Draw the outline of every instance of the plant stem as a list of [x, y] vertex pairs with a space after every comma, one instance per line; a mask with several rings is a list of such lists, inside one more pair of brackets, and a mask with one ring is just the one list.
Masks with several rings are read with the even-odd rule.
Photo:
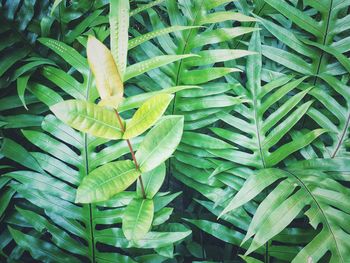
[[[131, 143], [129, 139], [126, 139], [126, 141], [128, 145], [133, 161], [137, 170], [139, 170], [139, 166], [135, 156], [133, 148]], [[146, 196], [144, 186], [142, 179], [141, 172], [138, 178], [140, 183], [143, 199], [146, 199]], [[116, 110], [115, 112], [122, 131], [124, 134], [125, 130], [125, 127], [118, 112]]]

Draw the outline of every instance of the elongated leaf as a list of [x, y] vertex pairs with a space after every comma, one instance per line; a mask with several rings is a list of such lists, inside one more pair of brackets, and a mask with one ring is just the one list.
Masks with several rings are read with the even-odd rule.
[[118, 139], [122, 137], [122, 132], [116, 115], [113, 111], [88, 102], [75, 100], [69, 100], [54, 105], [50, 107], [51, 111], [62, 121], [74, 128], [80, 131], [86, 132], [92, 135], [99, 137], [111, 139]]
[[2, 143], [1, 152], [0, 150], [1, 155], [2, 155], [16, 162], [21, 163], [21, 165], [33, 170], [41, 173], [45, 173], [41, 166], [39, 164], [36, 160], [24, 147], [12, 140], [7, 138], [5, 138]]
[[83, 100], [85, 99], [85, 95], [83, 85], [70, 75], [62, 70], [51, 66], [47, 66], [43, 69], [42, 73], [44, 77], [51, 81], [71, 96], [76, 99]]
[[92, 171], [89, 175], [84, 178], [77, 191], [76, 202], [79, 203], [88, 203], [102, 201], [106, 201], [114, 195], [124, 190], [132, 184], [137, 179], [139, 175], [139, 171], [137, 171], [133, 162], [129, 160], [123, 161], [118, 161], [106, 164]]
[[[109, 101], [108, 105], [117, 108], [123, 96], [124, 90], [122, 79], [115, 62], [111, 53], [106, 46], [94, 37], [89, 35], [87, 46], [87, 55], [89, 64], [92, 71], [96, 79], [96, 86], [100, 95], [101, 99]], [[109, 99], [113, 96], [113, 100]]]
[[201, 51], [197, 53], [200, 57], [195, 57], [189, 58], [185, 60], [186, 65], [191, 66], [199, 66], [204, 65], [221, 62], [235, 59], [250, 55], [255, 54], [254, 52], [245, 50], [220, 49], [215, 49], [213, 50], [209, 50]]
[[219, 216], [220, 217], [225, 214], [239, 207], [245, 203], [251, 200], [259, 194], [265, 188], [273, 183], [277, 180], [285, 175], [277, 170], [273, 169], [266, 169], [261, 172], [257, 175], [251, 176], [245, 183], [242, 188], [234, 198], [230, 202], [228, 205]]
[[120, 105], [118, 109], [119, 113], [130, 109], [137, 108], [153, 96], [160, 94], [171, 94], [180, 91], [188, 89], [200, 89], [200, 87], [198, 86], [177, 86], [173, 87], [167, 88], [157, 91], [144, 93], [126, 98]]
[[145, 137], [136, 153], [136, 158], [140, 166], [140, 170], [144, 173], [153, 169], [169, 158], [176, 148], [180, 141], [182, 134], [183, 128], [183, 124], [184, 120], [182, 116], [169, 116], [159, 122]]
[[123, 139], [129, 139], [137, 136], [141, 134], [153, 125], [164, 113], [169, 104], [173, 97], [172, 95], [166, 94], [160, 94], [153, 97], [148, 100], [138, 109], [129, 122], [127, 122], [126, 127], [125, 133], [123, 135]]
[[30, 75], [26, 75], [19, 77], [17, 80], [17, 92], [20, 99], [24, 107], [28, 110], [27, 106], [25, 102], [25, 98], [24, 97]]
[[251, 17], [235, 12], [214, 12], [216, 13], [209, 14], [204, 17], [200, 19], [199, 23], [200, 25], [216, 23], [222, 22], [228, 20], [234, 20], [242, 22], [253, 22], [257, 20], [253, 17]]
[[62, 251], [52, 244], [29, 235], [22, 232], [13, 228], [9, 227], [9, 230], [12, 236], [18, 245], [29, 252], [33, 258], [41, 261], [64, 262], [74, 262], [80, 262], [75, 258], [66, 253], [63, 253]]
[[267, 3], [280, 12], [285, 15], [295, 23], [309, 32], [318, 37], [320, 37], [321, 33], [318, 26], [317, 27], [317, 22], [315, 21], [309, 16], [291, 5], [287, 4], [285, 1], [273, 0], [263, 0]]
[[[290, 197], [280, 205], [275, 208], [273, 212], [269, 215], [259, 227], [259, 229], [253, 240], [253, 241], [246, 254], [247, 255], [261, 246], [267, 241], [280, 232], [291, 223], [291, 222], [300, 212], [303, 208], [308, 202], [306, 192], [302, 191], [298, 191], [298, 192]], [[276, 217], [279, 218], [278, 222], [274, 222]]]
[[37, 40], [44, 45], [48, 47], [60, 56], [68, 63], [73, 67], [83, 74], [87, 74], [89, 70], [86, 58], [79, 54], [80, 53], [73, 48], [62, 42], [58, 41], [54, 39], [46, 38], [41, 38]]
[[132, 65], [127, 68], [125, 73], [124, 80], [125, 81], [149, 71], [179, 60], [190, 57], [196, 55], [190, 54], [187, 54], [183, 55], [164, 55], [155, 57], [138, 63]]
[[[142, 174], [142, 178], [145, 192], [146, 196], [148, 199], [152, 199], [158, 191], [162, 185], [164, 181], [166, 173], [166, 168], [164, 164], [161, 164], [161, 165], [152, 170]], [[137, 181], [137, 195], [142, 198], [142, 195], [141, 186], [139, 181]]]
[[174, 26], [166, 28], [157, 30], [156, 30], [152, 32], [144, 34], [140, 36], [134, 38], [129, 41], [128, 48], [129, 50], [151, 39], [167, 34], [177, 31], [186, 30], [194, 28], [198, 28], [198, 26]]
[[[132, 244], [139, 248], [158, 248], [170, 245], [181, 240], [185, 238], [191, 234], [191, 229], [186, 231], [166, 232], [148, 232], [143, 239], [134, 240]], [[129, 248], [133, 245], [124, 237], [122, 229], [116, 228], [109, 228], [104, 230], [99, 231], [96, 237], [96, 241], [104, 241], [104, 243], [110, 245], [125, 248]]]
[[128, 240], [137, 240], [142, 239], [146, 235], [150, 228], [152, 223], [153, 218], [154, 208], [153, 200], [143, 199], [133, 199], [127, 207], [124, 213], [122, 226], [123, 232], [125, 236]]
[[127, 60], [128, 42], [129, 17], [129, 11], [130, 7], [129, 4], [129, 0], [111, 0], [110, 3], [110, 9], [109, 18], [111, 42], [111, 50], [113, 57], [118, 69], [121, 79], [123, 79], [126, 67]]
[[55, 0], [51, 8], [51, 15], [52, 15], [57, 7], [62, 1], [63, 0]]

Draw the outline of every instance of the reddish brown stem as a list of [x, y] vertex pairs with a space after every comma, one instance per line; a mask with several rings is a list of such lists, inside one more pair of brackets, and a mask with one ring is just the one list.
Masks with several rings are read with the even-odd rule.
[[[126, 141], [128, 145], [133, 161], [137, 170], [139, 170], [139, 166], [135, 156], [134, 149], [133, 151], [132, 145], [129, 139], [126, 139]], [[138, 178], [140, 183], [143, 198], [146, 199], [146, 195], [142, 178], [141, 173], [140, 174]], [[119, 114], [116, 110], [115, 112], [122, 131], [124, 134], [125, 130], [125, 127]]]

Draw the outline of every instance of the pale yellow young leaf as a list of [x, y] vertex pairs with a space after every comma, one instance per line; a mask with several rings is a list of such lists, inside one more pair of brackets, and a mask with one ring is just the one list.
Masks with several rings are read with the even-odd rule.
[[89, 36], [87, 44], [87, 56], [89, 65], [96, 80], [96, 86], [100, 96], [102, 100], [106, 101], [108, 105], [116, 109], [121, 101], [122, 100], [124, 88], [123, 87], [123, 83], [112, 55], [109, 49], [101, 42], [93, 36]]

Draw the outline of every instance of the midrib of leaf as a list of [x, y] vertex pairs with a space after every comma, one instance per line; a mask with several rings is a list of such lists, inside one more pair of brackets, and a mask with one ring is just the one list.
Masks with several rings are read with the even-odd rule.
[[[89, 214], [89, 224], [87, 228], [90, 237], [88, 241], [89, 245], [89, 248], [91, 252], [89, 254], [91, 258], [92, 263], [95, 263], [96, 261], [95, 248], [94, 231], [93, 214], [93, 210], [94, 208], [92, 204], [88, 204]], [[89, 163], [88, 150], [89, 152], [88, 145], [88, 140], [87, 133], [84, 133], [84, 147], [85, 175], [86, 177], [89, 173]], [[88, 100], [89, 102], [89, 97], [91, 85], [92, 83], [91, 70], [89, 70], [88, 78], [88, 82], [85, 97], [87, 102]]]
[[254, 118], [256, 131], [258, 143], [259, 151], [263, 167], [264, 168], [266, 168], [266, 164], [264, 156], [262, 149], [261, 137], [260, 132], [260, 124], [258, 116], [257, 107], [257, 97], [255, 93], [256, 93], [254, 88], [253, 91], [253, 100], [254, 114]]
[[[342, 131], [338, 141], [334, 150], [331, 156], [331, 158], [335, 158], [344, 140], [346, 132], [349, 127], [350, 117], [350, 112], [347, 118], [346, 123], [343, 130]], [[327, 36], [328, 38], [330, 20], [333, 9], [334, 11], [333, 4], [333, 0], [330, 1], [328, 16], [327, 19], [325, 34], [324, 32], [322, 43], [323, 47], [326, 44]], [[315, 86], [318, 79], [318, 73], [319, 75], [321, 65], [324, 58], [325, 51], [323, 50], [321, 50], [321, 55], [319, 59], [317, 69], [316, 76], [314, 80], [313, 85]]]
[[[330, 4], [329, 9], [326, 26], [326, 29], [323, 35], [322, 45], [324, 46], [326, 42], [328, 36], [329, 26], [331, 14], [333, 10], [333, 0], [331, 0]], [[321, 56], [319, 58], [316, 72], [316, 76], [314, 80], [313, 85], [315, 86], [318, 79], [318, 75], [320, 71], [320, 69], [324, 56], [325, 53], [322, 49], [321, 52]]]
[[154, 147], [152, 151], [148, 153], [147, 157], [146, 158], [145, 157], [143, 162], [139, 164], [140, 167], [146, 162], [149, 157], [150, 156], [155, 152], [157, 151], [159, 147], [162, 147], [165, 143], [163, 142], [166, 142], [168, 138], [168, 136], [172, 134], [174, 129], [176, 129], [176, 124], [177, 126], [178, 122], [170, 129], [172, 130], [168, 131], [166, 135], [161, 139], [156, 147]]
[[[261, 137], [260, 132], [260, 126], [258, 117], [257, 106], [257, 96], [255, 88], [253, 90], [253, 100], [254, 114], [254, 118], [256, 130], [257, 137], [259, 150], [260, 155], [263, 167], [264, 168], [266, 168], [266, 165], [263, 152], [262, 149]], [[265, 262], [268, 263], [269, 263], [270, 259], [269, 252], [269, 242], [267, 241], [265, 245]], [[268, 194], [267, 190], [265, 190], [265, 198], [266, 198]]]
[[134, 226], [133, 227], [132, 234], [133, 232], [132, 236], [134, 237], [134, 234], [136, 229], [139, 224], [138, 223], [139, 220], [141, 215], [142, 207], [144, 206], [145, 200], [142, 200], [141, 206], [139, 208], [138, 214], [137, 214]]
[[345, 260], [343, 259], [338, 246], [337, 240], [334, 234], [331, 226], [321, 206], [308, 188], [298, 176], [293, 173], [289, 171], [285, 170], [288, 173], [294, 177], [299, 183], [307, 192], [317, 206], [322, 215], [323, 219], [324, 217], [325, 224], [327, 227], [333, 238], [337, 252], [342, 261], [343, 262], [345, 263]]
[[[192, 35], [194, 28], [191, 28], [188, 33], [187, 37], [186, 37], [184, 46], [182, 51], [180, 55], [184, 55], [185, 54], [189, 51], [188, 49], [188, 45]], [[176, 75], [175, 86], [177, 86], [179, 85], [180, 77], [180, 73], [182, 70], [183, 64], [183, 60], [180, 60], [179, 65], [177, 69]], [[198, 21], [197, 22], [198, 17], [198, 13], [199, 14], [204, 2], [204, 0], [202, 0], [199, 8], [196, 10], [195, 17], [191, 25], [189, 26], [195, 26]], [[173, 115], [175, 111], [176, 101], [176, 97], [177, 93], [175, 93], [174, 97], [172, 110], [171, 113]]]
[[[188, 48], [188, 44], [193, 31], [193, 28], [191, 28], [188, 33], [187, 37], [186, 38], [184, 47], [180, 55], [186, 54], [184, 53], [187, 52]], [[177, 69], [176, 75], [175, 86], [178, 86], [179, 84], [180, 77], [180, 73], [182, 69], [183, 64], [183, 60], [180, 60], [179, 65]], [[205, 0], [202, 0], [201, 3], [200, 8], [197, 9], [194, 20], [190, 26], [195, 26], [197, 21], [198, 15], [203, 5], [204, 1]], [[174, 115], [176, 106], [177, 93], [175, 93], [174, 96], [173, 102], [172, 104], [171, 115]], [[167, 170], [167, 174], [170, 175], [172, 170], [172, 166], [171, 164], [172, 158], [169, 158], [168, 168]], [[167, 184], [169, 185], [169, 180]]]

